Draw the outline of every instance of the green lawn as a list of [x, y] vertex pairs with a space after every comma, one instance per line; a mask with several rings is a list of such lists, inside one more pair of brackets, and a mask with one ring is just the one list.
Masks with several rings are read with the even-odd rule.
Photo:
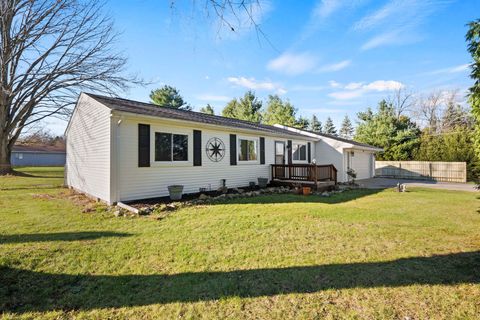
[[61, 169], [23, 168], [23, 176], [0, 177], [0, 313], [6, 318], [122, 318], [126, 319], [191, 318], [216, 318], [385, 319], [478, 319], [480, 315], [480, 224], [479, 201], [474, 193], [411, 188], [406, 194], [390, 191], [351, 191], [328, 198], [281, 195], [242, 199], [215, 205], [181, 209], [163, 219], [115, 217], [109, 212], [84, 213], [65, 194]]

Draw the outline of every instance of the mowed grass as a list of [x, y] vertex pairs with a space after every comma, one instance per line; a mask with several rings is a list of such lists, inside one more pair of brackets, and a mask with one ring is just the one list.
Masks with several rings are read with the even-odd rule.
[[474, 193], [411, 188], [407, 193], [359, 190], [324, 198], [314, 196], [278, 195], [244, 199], [208, 206], [184, 208], [159, 221], [148, 218], [117, 218], [107, 212], [85, 213], [64, 195], [62, 169], [23, 168], [24, 176], [0, 177], [0, 313], [5, 318], [92, 318], [149, 319], [168, 318], [341, 319], [345, 318], [390, 319], [478, 319], [480, 315], [480, 226], [479, 201]]

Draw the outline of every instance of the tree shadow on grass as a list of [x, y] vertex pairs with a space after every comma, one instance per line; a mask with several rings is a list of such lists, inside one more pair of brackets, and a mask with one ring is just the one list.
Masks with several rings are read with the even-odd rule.
[[181, 302], [183, 303], [214, 300], [231, 297], [256, 297], [295, 293], [312, 293], [330, 289], [397, 287], [412, 285], [439, 285], [476, 284], [480, 283], [480, 251], [423, 257], [414, 257], [382, 262], [338, 264], [213, 272], [195, 272], [165, 275], [123, 275], [119, 276], [54, 274], [18, 269], [6, 266], [0, 267], [0, 311], [19, 313], [34, 311], [63, 310], [88, 310], [100, 308], [112, 308]]
[[63, 171], [53, 171], [55, 170], [49, 171], [36, 172], [22, 171], [14, 169], [13, 169], [10, 174], [12, 176], [18, 177], [33, 178], [53, 178], [57, 179], [59, 178], [63, 178]]
[[355, 200], [384, 191], [380, 189], [354, 189], [356, 190], [351, 190], [340, 193], [334, 193], [327, 197], [312, 194], [308, 196], [293, 194], [264, 194], [253, 197], [246, 197], [227, 199], [215, 202], [212, 204], [270, 204], [293, 203], [312, 203], [335, 204], [343, 203]]
[[0, 233], [0, 244], [22, 243], [37, 242], [66, 241], [93, 240], [106, 237], [124, 237], [131, 236], [131, 234], [127, 233], [112, 232], [106, 231], [86, 231], [82, 232], [72, 232], [50, 233], [22, 234], [2, 235]]

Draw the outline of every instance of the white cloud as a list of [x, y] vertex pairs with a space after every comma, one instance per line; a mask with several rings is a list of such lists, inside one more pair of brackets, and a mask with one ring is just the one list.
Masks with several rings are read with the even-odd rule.
[[470, 64], [461, 64], [463, 65], [459, 65], [447, 68], [440, 69], [427, 73], [431, 75], [444, 74], [450, 74], [464, 72], [468, 71], [470, 68]]
[[343, 87], [348, 90], [355, 90], [361, 88], [363, 84], [363, 82], [352, 82], [348, 84]]
[[318, 1], [315, 7], [313, 12], [313, 16], [323, 18], [325, 18], [329, 16], [337, 10], [342, 7], [345, 2], [346, 1], [336, 0], [321, 0], [319, 1]]
[[307, 22], [304, 26], [302, 31], [300, 34], [298, 43], [300, 43], [306, 40], [311, 36], [321, 27], [326, 25], [325, 22], [327, 19], [336, 13], [346, 13], [368, 1], [369, 0], [317, 0], [316, 3], [310, 13], [310, 16]]
[[203, 94], [195, 96], [197, 97], [195, 98], [202, 101], [207, 101], [222, 102], [226, 102], [230, 100], [231, 100], [231, 98], [227, 96], [219, 95]]
[[329, 85], [334, 88], [340, 87], [341, 85], [341, 84], [333, 80], [331, 80], [330, 82], [329, 80]]
[[274, 83], [270, 81], [259, 81], [254, 78], [238, 77], [230, 77], [226, 79], [231, 83], [231, 84], [253, 90], [259, 90], [274, 91], [279, 94], [284, 94], [288, 91], [278, 84]]
[[317, 62], [317, 58], [309, 53], [284, 53], [276, 58], [272, 60], [267, 64], [267, 68], [270, 70], [284, 73], [290, 75], [295, 75], [303, 73], [310, 70], [316, 66]]
[[367, 50], [386, 45], [400, 45], [415, 42], [421, 40], [420, 32], [418, 28], [428, 17], [451, 1], [447, 0], [391, 0], [377, 10], [365, 16], [353, 25], [353, 30], [358, 31], [380, 31], [368, 40], [360, 49]]
[[323, 66], [318, 69], [318, 72], [333, 72], [341, 70], [346, 68], [351, 65], [351, 60], [344, 60], [337, 63], [330, 64], [326, 65]]
[[388, 81], [382, 80], [379, 80], [372, 82], [361, 87], [364, 89], [368, 91], [380, 91], [378, 92], [385, 91], [397, 90], [404, 87], [404, 84], [401, 83], [397, 81], [389, 80]]
[[405, 85], [400, 82], [392, 80], [378, 80], [366, 84], [362, 82], [353, 82], [343, 85], [336, 83], [336, 87], [344, 89], [345, 90], [332, 92], [328, 96], [338, 100], [348, 100], [352, 99], [357, 98], [369, 92], [380, 92], [397, 90], [403, 88]]

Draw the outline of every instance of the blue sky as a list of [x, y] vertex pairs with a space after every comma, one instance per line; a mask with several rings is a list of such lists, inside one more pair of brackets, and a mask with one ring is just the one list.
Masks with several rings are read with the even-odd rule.
[[[220, 26], [214, 16], [206, 17], [201, 7], [205, 1], [177, 0], [172, 8], [171, 1], [156, 0], [118, 1], [109, 0], [104, 9], [114, 18], [116, 29], [122, 33], [116, 46], [129, 58], [128, 70], [153, 83], [145, 87], [135, 87], [121, 96], [147, 102], [151, 90], [166, 83], [178, 88], [185, 99], [197, 110], [209, 102], [218, 114], [229, 99], [243, 95], [246, 90], [253, 89], [260, 98], [276, 93], [290, 100], [298, 109], [298, 113], [309, 118], [315, 113], [322, 122], [330, 115], [337, 125], [347, 113], [353, 120], [357, 112], [369, 106], [375, 106], [379, 100], [390, 95], [395, 88], [403, 87], [420, 95], [435, 90], [459, 89], [462, 93], [470, 84], [468, 65], [470, 61], [464, 38], [467, 29], [465, 24], [480, 17], [480, 1], [476, 0], [430, 0], [374, 1], [364, 0], [260, 1], [259, 8], [253, 8], [255, 18], [265, 36], [260, 35], [241, 15], [235, 34]], [[50, 122], [52, 131], [61, 133], [66, 124]]]

